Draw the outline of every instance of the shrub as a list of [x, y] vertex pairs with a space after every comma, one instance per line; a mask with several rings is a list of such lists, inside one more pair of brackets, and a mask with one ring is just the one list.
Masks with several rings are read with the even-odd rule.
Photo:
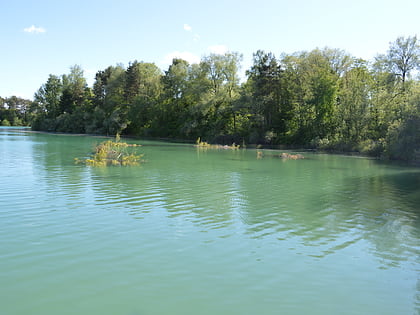
[[4, 126], [11, 126], [10, 122], [6, 119], [4, 119], [1, 121], [1, 125]]
[[117, 135], [116, 141], [110, 141], [112, 140], [105, 141], [96, 146], [93, 153], [89, 158], [82, 160], [76, 158], [75, 160], [76, 164], [84, 164], [90, 166], [134, 166], [139, 165], [142, 161], [143, 154], [138, 154], [135, 152], [130, 152], [129, 147], [135, 147], [141, 145], [132, 144], [128, 144], [123, 142], [119, 142], [119, 135]]

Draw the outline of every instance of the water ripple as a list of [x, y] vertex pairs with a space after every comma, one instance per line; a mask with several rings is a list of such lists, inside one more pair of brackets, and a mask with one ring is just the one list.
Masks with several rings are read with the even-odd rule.
[[[3, 271], [0, 292], [2, 308], [9, 314], [66, 314], [63, 305], [74, 307], [66, 313], [113, 314], [145, 313], [152, 314], [183, 313], [224, 314], [277, 313], [300, 314], [316, 312], [324, 314], [351, 313], [383, 313], [408, 314], [418, 309], [417, 284], [419, 249], [418, 172], [408, 175], [403, 169], [385, 167], [369, 160], [315, 155], [301, 161], [283, 161], [273, 158], [257, 160], [254, 151], [197, 153], [193, 148], [171, 146], [143, 148], [151, 162], [139, 168], [94, 169], [73, 165], [72, 158], [89, 152], [93, 139], [62, 138], [36, 135], [29, 146], [18, 137], [12, 139], [16, 152], [0, 142], [1, 175], [0, 236], [0, 266]], [[12, 159], [22, 155], [23, 166]]]

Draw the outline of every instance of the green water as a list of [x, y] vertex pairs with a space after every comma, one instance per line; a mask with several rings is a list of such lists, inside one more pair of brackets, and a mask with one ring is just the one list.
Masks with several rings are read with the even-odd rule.
[[122, 314], [131, 315], [166, 314], [418, 314], [420, 309], [420, 169], [383, 163], [372, 159], [304, 153], [306, 159], [284, 161], [274, 157], [275, 151], [265, 151], [264, 159], [257, 159], [256, 150], [219, 150], [199, 151], [192, 146], [136, 140], [130, 142], [144, 144], [140, 149], [148, 162], [140, 167], [92, 168], [73, 164], [73, 157], [85, 157], [102, 138], [38, 134], [0, 127], [0, 314]]

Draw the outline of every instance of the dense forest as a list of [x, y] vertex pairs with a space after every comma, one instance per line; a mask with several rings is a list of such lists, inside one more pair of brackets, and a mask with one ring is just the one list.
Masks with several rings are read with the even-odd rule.
[[200, 64], [191, 64], [181, 59], [175, 59], [164, 73], [153, 63], [132, 61], [126, 69], [123, 65], [110, 66], [96, 73], [93, 87], [88, 87], [80, 66], [70, 67], [70, 73], [61, 76], [51, 75], [35, 94], [32, 102], [25, 101], [13, 106], [11, 99], [2, 99], [0, 121], [12, 124], [30, 124], [34, 130], [113, 135], [119, 133], [128, 135], [185, 139], [200, 139], [225, 144], [246, 143], [308, 147], [339, 151], [354, 151], [393, 159], [420, 160], [420, 82], [418, 76], [420, 65], [420, 46], [416, 36], [406, 38], [401, 36], [391, 43], [386, 54], [380, 55], [370, 62], [350, 56], [342, 50], [327, 48], [282, 55], [278, 58], [272, 53], [259, 50], [253, 56], [253, 64], [246, 72], [246, 78], [241, 79], [239, 73], [242, 56], [238, 53], [230, 52], [223, 55], [211, 54], [202, 58]]

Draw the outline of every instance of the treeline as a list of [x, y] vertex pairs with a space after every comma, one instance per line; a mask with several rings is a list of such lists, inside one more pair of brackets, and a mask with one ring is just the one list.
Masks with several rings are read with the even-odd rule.
[[0, 97], [0, 126], [25, 126], [29, 125], [32, 118], [28, 115], [30, 107], [31, 107], [32, 101], [14, 96], [10, 96], [12, 97], [4, 98]]
[[283, 55], [278, 58], [271, 52], [257, 51], [253, 56], [253, 64], [246, 72], [246, 79], [241, 84], [239, 74], [241, 54], [229, 52], [223, 55], [212, 54], [202, 58], [200, 64], [191, 64], [181, 59], [175, 59], [164, 73], [153, 63], [133, 61], [126, 68], [121, 65], [111, 66], [96, 73], [95, 81], [92, 88], [88, 87], [81, 68], [77, 66], [72, 67], [69, 74], [58, 76], [52, 74], [35, 95], [31, 108], [32, 128], [36, 130], [113, 135], [118, 133], [140, 136], [198, 139], [221, 143], [256, 143], [294, 145], [345, 151], [355, 151], [398, 159], [418, 159], [420, 154], [420, 82], [414, 76], [420, 65], [420, 47], [416, 36], [407, 38], [401, 37], [391, 43], [387, 53], [370, 62], [352, 57], [341, 50], [328, 48]]

